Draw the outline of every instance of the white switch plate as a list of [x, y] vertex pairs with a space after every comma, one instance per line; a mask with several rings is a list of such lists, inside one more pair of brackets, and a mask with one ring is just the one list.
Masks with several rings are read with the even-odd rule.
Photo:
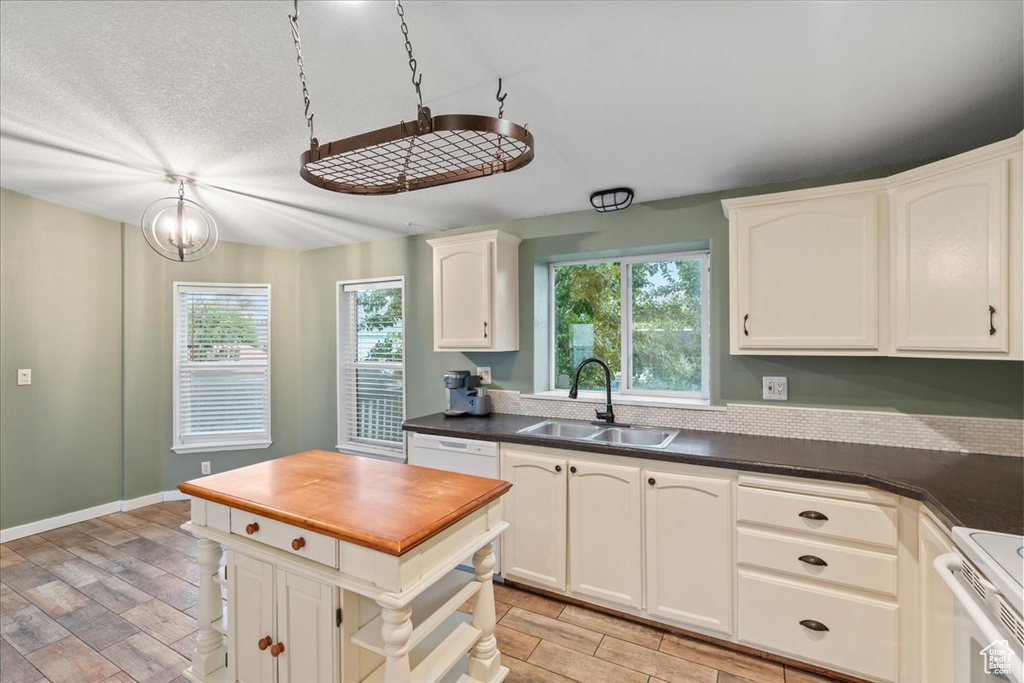
[[492, 383], [491, 376], [491, 369], [488, 365], [487, 367], [476, 367], [476, 374], [481, 376], [481, 384], [485, 385], [489, 385]]
[[203, 461], [201, 464], [201, 474], [206, 475], [211, 474], [211, 465], [210, 461]]
[[32, 369], [18, 369], [17, 374], [17, 383], [19, 386], [24, 385], [31, 385], [32, 380], [31, 377]]
[[783, 401], [788, 400], [788, 377], [762, 377], [762, 395], [764, 400], [772, 400]]

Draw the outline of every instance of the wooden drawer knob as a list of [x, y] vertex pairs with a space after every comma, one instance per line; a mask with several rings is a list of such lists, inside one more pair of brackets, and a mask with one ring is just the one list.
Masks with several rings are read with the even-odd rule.
[[275, 644], [270, 648], [270, 652], [273, 657], [277, 657], [285, 651], [285, 646], [280, 642]]
[[259, 524], [255, 522], [246, 525], [245, 530], [248, 535], [252, 535], [259, 531]]
[[267, 637], [261, 638], [258, 642], [258, 650], [263, 651], [270, 647], [272, 643], [272, 638], [269, 636], [265, 636]]
[[306, 543], [304, 537], [300, 537], [292, 540], [291, 546], [294, 551], [298, 551], [305, 547]]

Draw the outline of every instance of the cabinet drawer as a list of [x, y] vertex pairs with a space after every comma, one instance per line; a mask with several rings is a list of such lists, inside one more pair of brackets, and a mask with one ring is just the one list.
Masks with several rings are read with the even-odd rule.
[[897, 561], [895, 555], [846, 547], [829, 543], [808, 540], [748, 529], [738, 529], [738, 559], [741, 564], [765, 568], [805, 578], [817, 580], [894, 595], [897, 591]]
[[[231, 533], [245, 537], [328, 566], [338, 568], [338, 543], [336, 539], [237, 509], [231, 509]], [[294, 550], [292, 544], [297, 538], [305, 542], [300, 549]], [[249, 524], [258, 528], [251, 534], [246, 531]]]
[[[739, 636], [742, 641], [819, 663], [829, 667], [890, 681], [896, 678], [896, 657], [897, 606], [843, 593], [760, 576], [741, 570], [739, 574]], [[811, 629], [807, 626], [825, 627], [827, 631]]]
[[743, 487], [739, 487], [737, 511], [738, 520], [834, 538], [848, 540], [894, 548], [897, 541], [896, 509], [869, 504], [838, 500], [816, 496]]

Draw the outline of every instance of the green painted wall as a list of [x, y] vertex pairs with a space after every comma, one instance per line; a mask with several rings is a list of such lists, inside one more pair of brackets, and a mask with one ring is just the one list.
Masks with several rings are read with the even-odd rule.
[[507, 353], [434, 353], [432, 349], [431, 252], [422, 235], [302, 252], [300, 259], [303, 336], [303, 436], [307, 443], [335, 443], [334, 281], [346, 279], [403, 275], [407, 278], [408, 381], [407, 413], [414, 416], [442, 410], [444, 396], [440, 378], [444, 370], [491, 365], [495, 388], [530, 392], [542, 389], [547, 367], [534, 361], [535, 349], [546, 345], [546, 263], [560, 258], [650, 252], [710, 246], [712, 257], [712, 396], [714, 403], [759, 402], [762, 375], [789, 376], [789, 405], [824, 406], [917, 413], [1014, 418], [1024, 418], [1024, 366], [1021, 362], [879, 358], [729, 356], [728, 346], [728, 222], [719, 206], [722, 198], [788, 190], [878, 177], [906, 169], [902, 167], [638, 204], [621, 213], [599, 214], [590, 210], [454, 231], [445, 234], [499, 228], [520, 237], [520, 351]]
[[[118, 223], [5, 190], [0, 192], [0, 426], [0, 529], [121, 500], [121, 247]], [[32, 385], [16, 386], [17, 368], [32, 368]]]
[[[298, 277], [299, 252], [222, 242], [206, 260], [181, 265], [162, 258], [150, 249], [137, 228], [127, 225], [124, 234], [124, 379], [125, 498], [130, 499], [155, 492], [173, 489], [180, 481], [201, 477], [200, 462], [210, 460], [213, 473], [300, 451], [301, 362]], [[171, 449], [172, 435], [173, 282], [271, 283], [271, 433], [274, 445], [267, 449], [187, 454], [175, 454]]]

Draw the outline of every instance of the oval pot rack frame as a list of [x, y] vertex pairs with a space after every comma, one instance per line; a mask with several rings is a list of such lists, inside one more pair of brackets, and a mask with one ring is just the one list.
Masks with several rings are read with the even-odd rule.
[[304, 70], [298, 26], [298, 0], [294, 0], [294, 14], [289, 17], [299, 66], [306, 120], [310, 135], [310, 148], [301, 155], [300, 176], [312, 185], [335, 192], [360, 195], [389, 195], [468, 180], [516, 170], [529, 164], [534, 159], [535, 141], [527, 128], [503, 119], [503, 110], [506, 94], [502, 94], [500, 78], [496, 98], [499, 103], [499, 117], [468, 114], [432, 115], [428, 107], [423, 106], [420, 88], [423, 74], [417, 75], [417, 63], [413, 56], [401, 0], [395, 0], [418, 101], [417, 119], [320, 145], [313, 133], [313, 118]]

